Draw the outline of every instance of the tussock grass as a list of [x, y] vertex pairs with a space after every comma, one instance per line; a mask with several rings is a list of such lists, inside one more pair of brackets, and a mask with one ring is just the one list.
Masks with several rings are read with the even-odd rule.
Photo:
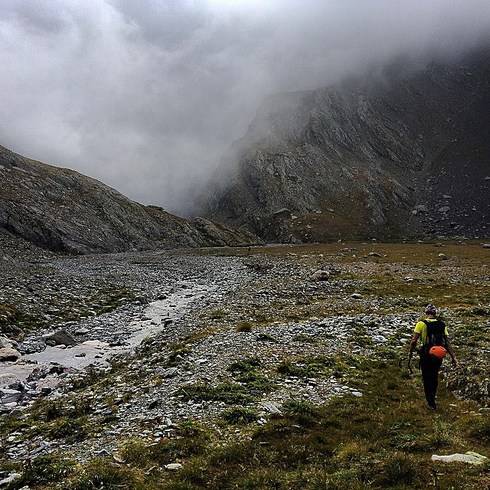
[[471, 449], [486, 454], [489, 446], [473, 437], [478, 434], [457, 430], [463, 416], [475, 421], [482, 419], [471, 415], [471, 403], [456, 402], [442, 389], [440, 402], [441, 414], [427, 411], [421, 397], [419, 381], [408, 380], [389, 355], [385, 361], [362, 360], [363, 378], [350, 381], [365, 393], [362, 398], [342, 397], [320, 407], [301, 400], [292, 400], [283, 406], [283, 416], [275, 417], [254, 432], [251, 440], [214, 449], [212, 445], [196, 467], [191, 457], [192, 479], [184, 472], [174, 476], [164, 488], [172, 488], [177, 482], [182, 485], [198, 482], [197, 488], [255, 488], [339, 488], [422, 488], [436, 476], [439, 488], [478, 488], [488, 481], [482, 469], [467, 467], [441, 466], [431, 462], [429, 457], [435, 452], [449, 453]]
[[258, 419], [258, 413], [254, 410], [247, 408], [240, 407], [236, 407], [227, 410], [223, 412], [222, 416], [225, 421], [230, 424], [239, 425], [243, 425], [248, 424], [254, 422]]
[[311, 357], [303, 357], [292, 359], [287, 359], [282, 361], [277, 368], [278, 373], [287, 376], [291, 376], [305, 378], [325, 377], [330, 375], [335, 365], [335, 360], [333, 357], [325, 356], [315, 356]]
[[[238, 440], [224, 438], [222, 434], [191, 423], [180, 427], [175, 437], [156, 443], [140, 440], [130, 440], [119, 450], [124, 463], [118, 465], [100, 460], [91, 461], [79, 471], [51, 477], [65, 482], [58, 488], [75, 489], [117, 488], [138, 489], [270, 488], [287, 489], [426, 488], [429, 481], [439, 488], [485, 488], [489, 480], [484, 468], [456, 465], [443, 465], [431, 462], [430, 457], [433, 453], [446, 454], [471, 450], [488, 455], [488, 422], [476, 412], [470, 402], [457, 401], [441, 388], [439, 400], [440, 412], [433, 413], [426, 410], [419, 380], [407, 378], [388, 351], [380, 351], [386, 358], [377, 360], [347, 358], [345, 367], [357, 366], [356, 372], [362, 369], [362, 377], [349, 376], [350, 384], [363, 391], [362, 398], [346, 396], [334, 399], [323, 405], [315, 405], [303, 400], [291, 400], [283, 405], [283, 416], [274, 416], [263, 427], [252, 426], [249, 437]], [[251, 409], [235, 407], [224, 412], [223, 417], [232, 426], [245, 424], [257, 416]], [[242, 376], [259, 368], [260, 360], [249, 358], [235, 362], [232, 372]], [[164, 465], [177, 460], [185, 466], [181, 471], [173, 473], [164, 470]], [[213, 394], [235, 393], [229, 386], [222, 387]], [[240, 400], [244, 392], [238, 391]]]
[[238, 323], [236, 327], [236, 331], [239, 332], [251, 332], [253, 329], [253, 325], [251, 322], [243, 321], [239, 323]]

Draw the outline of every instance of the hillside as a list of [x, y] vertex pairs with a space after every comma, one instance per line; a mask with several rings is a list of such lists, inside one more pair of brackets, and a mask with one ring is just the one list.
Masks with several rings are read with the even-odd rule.
[[258, 240], [251, 234], [237, 231], [201, 218], [191, 221], [172, 215], [157, 207], [145, 206], [130, 200], [115, 190], [96, 180], [68, 169], [47, 165], [18, 155], [0, 146], [0, 227], [39, 246], [52, 250], [79, 253], [110, 252], [143, 249], [251, 244]]
[[269, 99], [260, 110], [245, 136], [235, 144], [225, 158], [220, 172], [232, 168], [217, 184], [213, 181], [205, 207], [207, 215], [235, 225], [244, 225], [268, 240], [293, 241], [318, 241], [342, 238], [400, 238], [424, 235], [442, 235], [480, 237], [489, 235], [490, 145], [487, 134], [490, 110], [490, 57], [487, 49], [455, 62], [431, 63], [416, 68], [399, 61], [380, 72], [313, 91], [281, 94]]

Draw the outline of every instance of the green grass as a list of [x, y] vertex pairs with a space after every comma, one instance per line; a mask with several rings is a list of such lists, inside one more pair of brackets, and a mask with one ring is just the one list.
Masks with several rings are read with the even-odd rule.
[[26, 332], [33, 330], [42, 328], [47, 322], [39, 317], [37, 317], [26, 313], [18, 309], [15, 305], [4, 303], [0, 303], [0, 335], [5, 335], [10, 338], [19, 339], [23, 337]]
[[216, 401], [223, 402], [227, 404], [245, 404], [251, 402], [254, 398], [253, 396], [246, 387], [236, 383], [222, 383], [215, 386], [204, 384], [193, 384], [184, 386], [178, 390], [177, 394], [181, 396], [184, 401]]
[[[422, 488], [437, 475], [439, 488], [476, 488], [488, 481], [482, 468], [441, 466], [430, 461], [431, 454], [438, 452], [450, 453], [458, 451], [475, 450], [484, 454], [490, 449], [479, 437], [489, 429], [483, 422], [480, 430], [471, 429], [479, 419], [471, 414], [471, 404], [456, 402], [457, 407], [450, 406], [456, 401], [442, 389], [440, 402], [441, 412], [434, 414], [426, 410], [422, 398], [419, 380], [408, 379], [388, 354], [387, 359], [375, 362], [364, 361], [362, 366], [365, 376], [356, 383], [365, 395], [361, 399], [346, 395], [323, 406], [316, 406], [303, 401], [291, 401], [284, 405], [284, 416], [274, 418], [254, 433], [251, 440], [216, 449], [210, 448], [205, 457], [200, 457], [198, 466], [192, 459], [188, 463], [188, 469], [172, 478], [168, 488], [175, 484], [198, 486], [188, 488], [342, 488]], [[466, 429], [460, 430], [460, 425], [464, 419], [472, 422]]]
[[33, 488], [47, 488], [45, 489], [56, 488], [55, 484], [66, 479], [74, 472], [75, 464], [72, 460], [64, 458], [59, 454], [52, 454], [50, 455], [43, 455], [16, 467], [11, 470], [21, 471], [21, 478], [17, 480], [13, 483], [8, 485], [5, 490], [16, 490], [26, 486]]
[[277, 368], [278, 373], [287, 376], [291, 376], [303, 378], [310, 378], [330, 376], [336, 364], [334, 357], [322, 356], [312, 356], [310, 357], [304, 357], [293, 359], [287, 359], [282, 361]]
[[259, 417], [256, 411], [251, 409], [240, 407], [231, 408], [223, 412], [222, 417], [227, 423], [234, 425], [244, 425], [249, 424], [256, 421]]
[[430, 455], [438, 451], [452, 452], [472, 449], [484, 453], [490, 448], [477, 439], [480, 431], [458, 430], [458, 426], [464, 418], [475, 421], [475, 417], [468, 414], [471, 404], [457, 403], [457, 409], [449, 406], [456, 401], [442, 390], [441, 396], [441, 414], [426, 411], [420, 392], [420, 380], [408, 380], [391, 358], [384, 361], [363, 364], [367, 382], [359, 379], [358, 384], [365, 395], [360, 399], [349, 396], [334, 400], [324, 406], [315, 406], [303, 401], [291, 401], [284, 406], [284, 416], [274, 418], [264, 427], [257, 430], [251, 440], [210, 451], [198, 470], [190, 460], [190, 470], [174, 477], [173, 481], [183, 485], [198, 481], [206, 482], [196, 487], [235, 488], [265, 488], [270, 484], [274, 488], [423, 488], [427, 481], [432, 481], [435, 471], [441, 488], [474, 488], [487, 480], [482, 469], [468, 467], [440, 466], [430, 462]]
[[236, 331], [239, 332], [251, 332], [253, 329], [253, 325], [251, 322], [245, 321], [241, 321], [243, 322], [238, 323], [236, 327]]
[[[441, 387], [439, 399], [440, 410], [435, 413], [426, 410], [419, 377], [411, 378], [400, 368], [389, 350], [381, 350], [382, 359], [347, 358], [343, 365], [347, 373], [352, 371], [363, 376], [348, 375], [350, 384], [363, 392], [361, 399], [348, 395], [334, 399], [323, 405], [315, 405], [303, 400], [291, 400], [283, 405], [283, 416], [273, 416], [265, 426], [253, 428], [248, 437], [238, 439], [191, 424], [181, 426], [174, 438], [155, 443], [142, 440], [128, 440], [119, 451], [124, 463], [118, 464], [97, 459], [85, 465], [75, 473], [52, 473], [47, 477], [66, 481], [60, 488], [77, 490], [102, 488], [153, 489], [255, 488], [304, 489], [426, 488], [428, 481], [440, 488], [470, 489], [483, 488], [489, 483], [488, 468], [434, 463], [429, 460], [432, 454], [448, 454], [470, 450], [490, 455], [488, 418], [480, 416], [472, 403], [457, 401]], [[222, 417], [232, 427], [250, 424], [258, 415], [251, 409], [234, 407], [223, 412]], [[243, 392], [232, 385], [204, 389], [211, 397], [229, 400], [223, 394], [242, 400]], [[235, 362], [230, 368], [232, 374], [243, 375], [260, 368], [260, 362], [253, 357]], [[181, 471], [173, 473], [164, 470], [163, 465], [177, 461], [185, 465]], [[342, 363], [337, 358], [336, 366], [342, 369]]]

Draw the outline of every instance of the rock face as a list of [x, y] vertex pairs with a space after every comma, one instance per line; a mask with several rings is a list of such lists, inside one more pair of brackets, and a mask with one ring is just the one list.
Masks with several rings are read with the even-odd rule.
[[159, 207], [145, 206], [130, 200], [113, 189], [96, 180], [71, 170], [47, 165], [18, 155], [0, 146], [0, 227], [35, 244], [51, 250], [81, 253], [112, 252], [143, 249], [252, 244], [259, 240], [250, 233], [238, 231], [201, 219], [191, 221], [169, 214]]
[[490, 141], [486, 135], [490, 122], [490, 50], [481, 50], [456, 61], [408, 68], [406, 63], [398, 62], [378, 74], [313, 91], [283, 94], [270, 98], [259, 112], [244, 138], [236, 143], [225, 158], [224, 168], [236, 167], [219, 185], [215, 185], [205, 206], [207, 215], [235, 225], [244, 225], [267, 240], [296, 241], [318, 241], [342, 238], [396, 238], [419, 234], [489, 236], [490, 202], [489, 198]]

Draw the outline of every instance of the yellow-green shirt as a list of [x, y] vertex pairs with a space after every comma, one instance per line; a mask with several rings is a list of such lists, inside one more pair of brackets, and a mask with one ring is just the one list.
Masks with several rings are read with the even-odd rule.
[[[416, 325], [414, 330], [414, 334], [415, 333], [419, 334], [423, 345], [427, 342], [427, 326], [424, 322], [424, 321], [418, 321]], [[433, 318], [427, 318], [424, 320], [430, 322], [437, 321], [437, 319]], [[445, 334], [448, 335], [448, 331], [446, 326], [445, 329]]]

